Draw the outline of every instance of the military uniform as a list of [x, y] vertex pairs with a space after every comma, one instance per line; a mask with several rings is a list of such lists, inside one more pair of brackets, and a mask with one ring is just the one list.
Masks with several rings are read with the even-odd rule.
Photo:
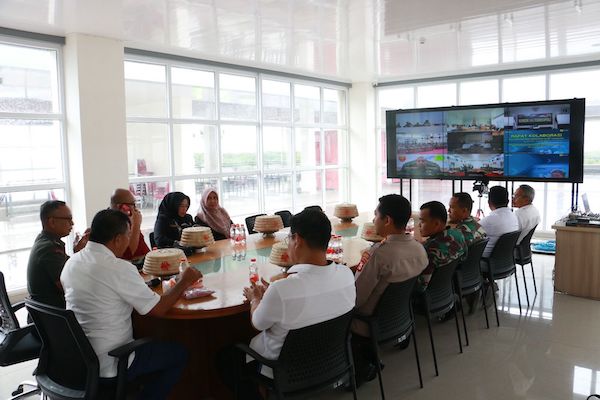
[[477, 221], [471, 216], [470, 216], [465, 219], [457, 224], [455, 228], [461, 231], [465, 239], [466, 245], [469, 246], [473, 243], [481, 240], [486, 237], [485, 231]]
[[60, 282], [60, 276], [65, 263], [69, 258], [65, 251], [65, 246], [64, 242], [54, 235], [48, 232], [42, 231], [37, 237], [31, 250], [28, 263], [27, 274], [28, 290], [32, 299], [46, 304], [58, 307], [65, 308], [65, 303], [64, 294], [61, 288], [57, 286], [57, 282]]
[[458, 229], [447, 227], [436, 235], [432, 235], [423, 245], [427, 253], [429, 262], [428, 265], [421, 275], [420, 282], [423, 289], [429, 281], [434, 270], [457, 259], [462, 259], [466, 256], [467, 246], [463, 234]]

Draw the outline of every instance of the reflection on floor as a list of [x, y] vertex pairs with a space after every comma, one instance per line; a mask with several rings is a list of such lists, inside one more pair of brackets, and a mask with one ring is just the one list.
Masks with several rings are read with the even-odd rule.
[[[434, 323], [433, 330], [435, 335], [440, 375], [435, 378], [425, 319], [417, 317], [417, 333], [425, 389], [418, 389], [418, 380], [412, 346], [405, 352], [386, 346], [383, 350], [383, 360], [386, 366], [383, 375], [387, 399], [431, 399], [435, 398], [456, 399], [480, 399], [493, 400], [522, 398], [531, 399], [584, 399], [591, 393], [600, 392], [600, 302], [553, 293], [552, 274], [554, 257], [535, 254], [534, 261], [538, 295], [534, 298], [530, 267], [525, 267], [531, 305], [528, 309], [524, 293], [522, 276], [519, 270], [519, 286], [524, 313], [520, 315], [513, 278], [498, 282], [500, 290], [498, 297], [501, 327], [496, 327], [494, 317], [490, 314], [491, 329], [486, 329], [482, 310], [467, 318], [471, 346], [464, 348], [464, 353], [459, 355], [453, 322]], [[0, 369], [0, 399], [7, 398], [21, 380], [30, 379], [35, 362]], [[372, 381], [359, 388], [359, 399], [379, 399], [378, 381]], [[351, 399], [351, 393], [336, 391], [325, 393], [312, 399]]]

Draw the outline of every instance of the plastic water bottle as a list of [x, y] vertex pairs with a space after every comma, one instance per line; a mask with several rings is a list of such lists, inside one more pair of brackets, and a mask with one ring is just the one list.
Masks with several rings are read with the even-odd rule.
[[240, 227], [240, 232], [239, 232], [241, 239], [241, 245], [245, 247], [246, 245], [246, 229], [244, 224], [241, 224]]
[[237, 232], [235, 224], [231, 224], [230, 229], [230, 243], [233, 247], [235, 244]]
[[256, 264], [256, 260], [257, 259], [253, 258], [250, 260], [249, 269], [249, 280], [251, 284], [254, 284], [258, 282], [259, 278], [258, 272], [258, 268]]

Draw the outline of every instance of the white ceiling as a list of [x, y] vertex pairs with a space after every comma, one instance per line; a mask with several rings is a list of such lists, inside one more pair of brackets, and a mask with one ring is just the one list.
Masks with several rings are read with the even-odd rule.
[[380, 81], [446, 75], [529, 66], [600, 59], [600, 0], [423, 0], [411, 2], [404, 0], [32, 0], [0, 0], [0, 26], [10, 28], [57, 35], [77, 32], [122, 39], [126, 46], [304, 74], [356, 81]]

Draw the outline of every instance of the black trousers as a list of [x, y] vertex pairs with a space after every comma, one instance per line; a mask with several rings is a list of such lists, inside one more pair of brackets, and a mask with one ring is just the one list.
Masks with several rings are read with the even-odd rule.
[[263, 400], [258, 391], [258, 387], [254, 382], [243, 379], [244, 371], [257, 370], [260, 366], [259, 362], [253, 361], [247, 364], [245, 354], [235, 348], [236, 347], [232, 345], [224, 348], [218, 352], [216, 362], [217, 370], [222, 382], [235, 394], [237, 388], [238, 395], [236, 400]]

